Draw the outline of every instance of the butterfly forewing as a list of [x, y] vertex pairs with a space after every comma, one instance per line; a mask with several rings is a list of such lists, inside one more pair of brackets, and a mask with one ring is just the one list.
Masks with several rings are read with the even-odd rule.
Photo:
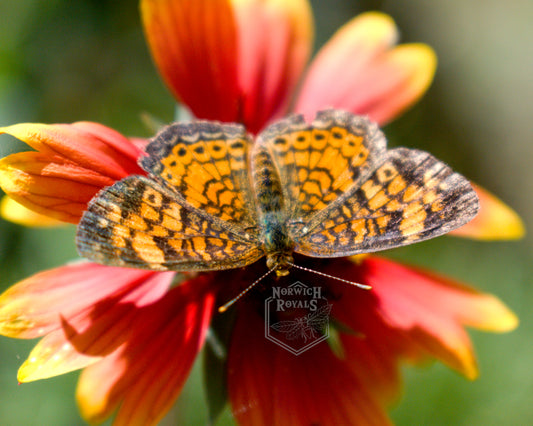
[[148, 146], [146, 150], [148, 155], [140, 160], [141, 167], [156, 179], [174, 189], [177, 197], [199, 210], [230, 223], [237, 224], [243, 229], [254, 228], [257, 223], [252, 192], [249, 177], [249, 153], [252, 142], [243, 126], [215, 122], [199, 121], [185, 124], [175, 123], [162, 130]]
[[476, 215], [478, 208], [478, 199], [469, 182], [462, 176], [454, 172], [445, 164], [427, 153], [413, 149], [399, 148], [387, 152], [382, 159], [382, 164], [359, 186], [346, 193], [334, 203], [311, 219], [297, 240], [295, 251], [309, 256], [322, 257], [334, 257], [381, 250], [397, 247], [439, 236], [463, 225]]
[[257, 143], [267, 148], [278, 171], [284, 190], [286, 216], [295, 229], [300, 227], [317, 212], [325, 208], [352, 188], [361, 184], [381, 159], [385, 151], [385, 139], [376, 126], [365, 118], [342, 111], [329, 110], [318, 113], [314, 121], [308, 125], [302, 115], [295, 115], [272, 125], [261, 134]]

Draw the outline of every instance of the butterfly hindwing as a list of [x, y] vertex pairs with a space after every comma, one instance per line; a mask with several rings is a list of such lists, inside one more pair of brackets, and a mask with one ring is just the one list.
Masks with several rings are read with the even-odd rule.
[[252, 263], [263, 255], [259, 242], [252, 236], [233, 232], [230, 224], [196, 209], [185, 203], [181, 204], [175, 194], [152, 179], [140, 176], [130, 176], [101, 191], [91, 202], [80, 222], [77, 233], [77, 242], [78, 250], [81, 255], [97, 262], [113, 266], [127, 266], [155, 270], [213, 270], [234, 268]]

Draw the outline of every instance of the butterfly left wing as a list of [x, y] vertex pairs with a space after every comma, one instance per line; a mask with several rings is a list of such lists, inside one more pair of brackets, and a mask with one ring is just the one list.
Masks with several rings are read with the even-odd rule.
[[203, 121], [197, 121], [188, 123], [173, 123], [159, 132], [146, 149], [148, 155], [140, 159], [140, 166], [164, 186], [169, 187], [180, 200], [194, 208], [251, 232], [257, 232], [256, 209], [249, 176], [249, 153], [253, 141], [242, 125]]
[[293, 238], [296, 243], [295, 252], [314, 257], [338, 257], [393, 248], [436, 237], [457, 228], [471, 220], [478, 212], [478, 199], [469, 182], [462, 176], [452, 171], [450, 167], [425, 152], [406, 148], [399, 148], [388, 151], [383, 157], [381, 163], [368, 178], [365, 182], [349, 191], [326, 208], [316, 213], [305, 226]]
[[78, 227], [77, 240], [78, 251], [83, 256], [108, 265], [133, 267], [156, 270], [214, 270], [235, 268], [247, 265], [264, 255], [259, 239], [254, 202], [248, 174], [248, 155], [252, 141], [242, 126], [215, 122], [198, 121], [191, 123], [173, 123], [159, 132], [146, 149], [148, 155], [141, 158], [140, 164], [150, 177], [130, 176], [100, 192], [91, 202]]

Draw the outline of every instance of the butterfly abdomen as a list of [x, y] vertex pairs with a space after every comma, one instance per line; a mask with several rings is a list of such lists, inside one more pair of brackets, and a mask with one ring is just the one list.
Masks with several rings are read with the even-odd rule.
[[278, 173], [272, 160], [266, 150], [260, 149], [255, 154], [253, 160], [252, 167], [254, 186], [257, 201], [257, 205], [259, 216], [269, 213], [276, 212], [281, 212], [283, 208], [283, 197], [282, 188]]

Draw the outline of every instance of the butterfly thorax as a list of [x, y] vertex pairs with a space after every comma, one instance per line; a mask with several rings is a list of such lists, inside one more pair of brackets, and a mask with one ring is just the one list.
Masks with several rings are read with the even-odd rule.
[[274, 268], [278, 276], [287, 276], [290, 265], [293, 261], [292, 255], [293, 249], [293, 244], [289, 236], [287, 227], [285, 222], [281, 220], [280, 216], [274, 213], [270, 213], [263, 216], [261, 225], [263, 233], [264, 248], [267, 258], [266, 262], [269, 269]]
[[282, 187], [277, 170], [270, 156], [266, 150], [259, 148], [254, 156], [252, 168], [253, 172], [255, 193], [256, 197], [259, 223], [267, 259], [267, 267], [270, 269], [274, 268], [278, 276], [283, 276], [288, 274], [288, 270], [293, 260], [292, 258], [293, 244], [289, 236], [286, 216], [284, 213], [284, 203]]

